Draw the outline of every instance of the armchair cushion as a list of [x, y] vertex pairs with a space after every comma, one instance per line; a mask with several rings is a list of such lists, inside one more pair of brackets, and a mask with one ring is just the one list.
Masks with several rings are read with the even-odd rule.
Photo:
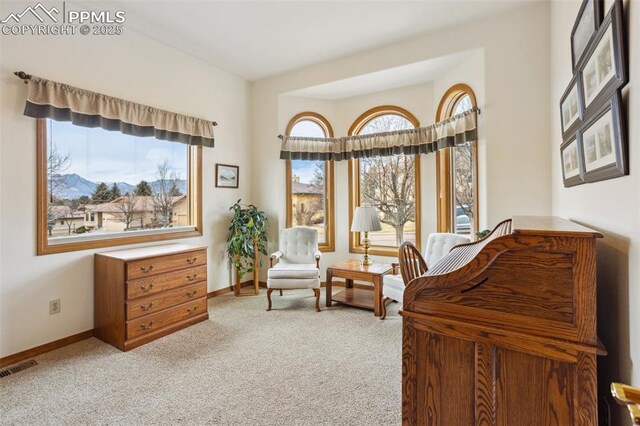
[[271, 288], [280, 289], [297, 289], [320, 288], [320, 279], [317, 277], [313, 279], [309, 278], [301, 279], [279, 278], [267, 278], [267, 287], [271, 289]]
[[456, 245], [470, 242], [469, 238], [465, 236], [451, 233], [434, 233], [429, 235], [424, 252], [424, 258], [428, 267], [431, 268]]
[[268, 270], [268, 278], [285, 278], [292, 279], [319, 278], [319, 270], [314, 263], [312, 264], [288, 264], [280, 263]]
[[283, 254], [280, 261], [287, 264], [308, 264], [315, 263], [316, 259], [315, 257], [318, 250], [318, 231], [312, 228], [298, 227], [293, 228], [280, 230], [279, 245], [279, 249]]
[[387, 297], [398, 302], [402, 303], [405, 286], [404, 282], [401, 275], [385, 275], [383, 278], [383, 288], [382, 292], [384, 297]]

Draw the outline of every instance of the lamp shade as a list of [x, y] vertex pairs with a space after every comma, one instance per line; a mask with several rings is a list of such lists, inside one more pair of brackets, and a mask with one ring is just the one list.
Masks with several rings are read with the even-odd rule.
[[356, 207], [355, 213], [351, 228], [351, 232], [360, 232], [379, 231], [382, 229], [378, 214], [374, 207]]

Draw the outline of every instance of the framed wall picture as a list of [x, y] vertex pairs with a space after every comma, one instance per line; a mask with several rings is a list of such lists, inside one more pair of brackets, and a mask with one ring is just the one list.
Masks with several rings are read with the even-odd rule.
[[216, 182], [215, 186], [219, 188], [239, 188], [239, 166], [230, 165], [222, 164], [216, 164]]
[[580, 124], [583, 117], [583, 109], [582, 86], [579, 82], [579, 74], [576, 74], [565, 91], [560, 101], [561, 124], [562, 128], [563, 142], [575, 136], [575, 133]]
[[564, 186], [569, 187], [581, 184], [583, 183], [583, 169], [580, 161], [581, 157], [579, 150], [580, 148], [577, 140], [574, 136], [574, 138], [563, 144], [560, 149], [561, 151], [561, 157]]
[[583, 157], [584, 171], [584, 182], [594, 182], [614, 178], [628, 174], [627, 153], [627, 141], [620, 93], [616, 92], [609, 101], [605, 104], [585, 122], [578, 132], [579, 150]]
[[572, 66], [574, 71], [577, 69], [584, 56], [590, 41], [598, 29], [602, 16], [602, 5], [601, 0], [583, 0], [571, 33]]
[[605, 18], [588, 51], [580, 71], [580, 77], [583, 88], [582, 92], [584, 99], [585, 117], [590, 115], [590, 110], [598, 109], [617, 90], [625, 85], [628, 80], [627, 65], [623, 32], [622, 11], [621, 3], [615, 2], [610, 12]]

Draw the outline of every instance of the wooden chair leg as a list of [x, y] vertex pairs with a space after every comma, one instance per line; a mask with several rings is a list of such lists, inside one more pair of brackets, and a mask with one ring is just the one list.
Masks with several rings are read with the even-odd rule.
[[315, 307], [317, 312], [321, 312], [320, 305], [320, 289], [313, 289], [316, 300], [315, 303]]
[[386, 306], [387, 302], [389, 299], [388, 297], [384, 297], [382, 300], [382, 307], [381, 305], [382, 310], [382, 314], [380, 318], [380, 320], [384, 320], [386, 317], [387, 311]]
[[283, 290], [281, 289], [279, 289], [279, 295], [282, 296], [283, 296]]
[[269, 311], [271, 310], [272, 306], [271, 294], [273, 290], [274, 289], [269, 288], [268, 290], [267, 288], [267, 294], [268, 306], [266, 310]]

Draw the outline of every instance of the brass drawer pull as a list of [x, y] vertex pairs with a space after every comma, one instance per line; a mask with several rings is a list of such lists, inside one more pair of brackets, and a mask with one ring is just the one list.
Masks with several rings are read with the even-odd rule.
[[150, 310], [153, 306], [153, 302], [150, 302], [149, 304], [145, 306], [146, 305], [142, 305], [140, 306], [143, 311], [147, 311]]
[[188, 313], [192, 313], [196, 311], [197, 310], [197, 306], [192, 307], [194, 308], [188, 308], [187, 311]]
[[190, 297], [192, 297], [196, 295], [197, 291], [198, 290], [194, 290], [191, 292], [187, 292], [187, 296]]
[[143, 267], [145, 266], [140, 267], [140, 270], [145, 273], [147, 273], [153, 270], [153, 265], [148, 266], [150, 267]]
[[197, 260], [197, 256], [196, 256], [192, 258], [188, 258], [186, 259], [189, 264], [193, 264]]
[[147, 292], [154, 288], [155, 284], [152, 283], [147, 286], [143, 285], [140, 286], [140, 288], [143, 292]]
[[195, 274], [189, 274], [187, 275], [187, 279], [190, 281], [194, 281], [197, 277], [197, 273], [193, 273]]
[[141, 328], [144, 330], [148, 330], [149, 329], [154, 325], [154, 321], [151, 321], [148, 325], [146, 324], [141, 324]]

